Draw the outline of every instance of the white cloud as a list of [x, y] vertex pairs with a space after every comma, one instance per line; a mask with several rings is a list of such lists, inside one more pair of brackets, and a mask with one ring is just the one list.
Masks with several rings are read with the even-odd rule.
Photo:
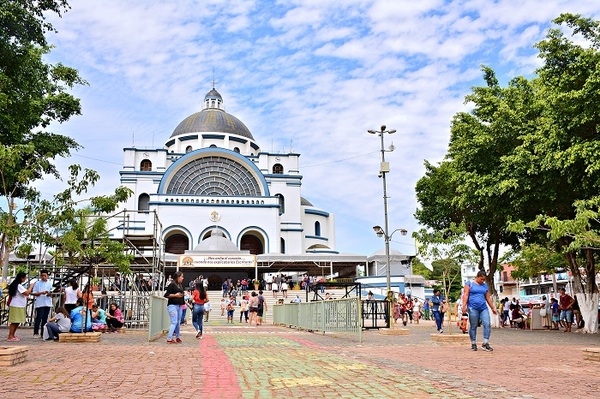
[[[511, 0], [400, 1], [378, 0], [211, 1], [107, 0], [100, 2], [71, 2], [72, 10], [54, 22], [60, 33], [49, 38], [57, 47], [49, 58], [77, 68], [91, 85], [75, 90], [82, 99], [85, 114], [55, 129], [76, 138], [86, 149], [60, 165], [76, 162], [101, 171], [100, 190], [107, 191], [119, 184], [118, 171], [122, 162], [122, 148], [134, 144], [139, 147], [162, 146], [180, 121], [202, 108], [202, 99], [215, 79], [228, 111], [246, 123], [264, 150], [294, 150], [302, 153], [303, 194], [315, 204], [337, 215], [337, 249], [346, 252], [374, 253], [384, 243], [372, 234], [371, 225], [383, 223], [381, 180], [377, 177], [380, 141], [365, 131], [385, 124], [399, 132], [385, 139], [388, 146], [393, 140], [397, 150], [387, 155], [393, 169], [389, 175], [390, 227], [418, 228], [413, 216], [416, 206], [414, 186], [423, 173], [423, 160], [441, 161], [448, 144], [450, 120], [456, 112], [468, 109], [462, 100], [473, 85], [482, 84], [480, 64], [495, 68], [502, 83], [519, 74], [530, 75], [539, 63], [531, 44], [542, 39], [551, 19], [565, 11], [581, 12], [592, 17], [600, 16], [600, 3], [534, 0], [515, 2]], [[55, 188], [50, 181], [39, 185], [49, 192]]]

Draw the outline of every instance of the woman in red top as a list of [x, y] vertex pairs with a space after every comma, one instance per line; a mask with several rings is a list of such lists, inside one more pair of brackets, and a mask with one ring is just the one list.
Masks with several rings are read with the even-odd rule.
[[195, 289], [193, 292], [192, 300], [193, 302], [192, 323], [197, 332], [196, 337], [202, 339], [203, 329], [204, 307], [205, 303], [209, 302], [209, 300], [203, 284], [201, 281], [196, 283]]

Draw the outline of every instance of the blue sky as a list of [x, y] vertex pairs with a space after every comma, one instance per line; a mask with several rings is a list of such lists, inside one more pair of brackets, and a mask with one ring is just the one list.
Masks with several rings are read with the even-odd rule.
[[[59, 161], [62, 171], [72, 162], [99, 171], [102, 177], [93, 193], [107, 193], [118, 185], [124, 147], [161, 148], [181, 120], [202, 109], [203, 96], [211, 89], [213, 77], [224, 99], [226, 110], [244, 122], [264, 151], [300, 152], [303, 196], [319, 207], [335, 214], [337, 248], [340, 252], [370, 254], [383, 248], [383, 240], [373, 233], [372, 225], [383, 225], [383, 202], [382, 183], [378, 176], [380, 139], [366, 132], [384, 124], [398, 133], [385, 137], [387, 147], [393, 142], [396, 150], [385, 155], [391, 166], [388, 181], [390, 230], [404, 228], [411, 232], [419, 227], [413, 216], [416, 210], [415, 183], [424, 174], [423, 161], [440, 162], [447, 149], [451, 117], [469, 107], [463, 100], [473, 86], [482, 84], [481, 63], [494, 68], [503, 84], [516, 75], [530, 76], [539, 64], [533, 44], [543, 38], [551, 20], [563, 12], [579, 13], [600, 20], [600, 2], [557, 0], [471, 0], [467, 1], [417, 0], [321, 0], [253, 1], [131, 0], [71, 1], [72, 9], [60, 18], [50, 18], [59, 32], [48, 37], [55, 47], [48, 60], [76, 67], [89, 86], [75, 88], [74, 94], [82, 100], [83, 115], [52, 129], [75, 139], [85, 147], [68, 159]], [[410, 238], [393, 236], [392, 248], [407, 254], [415, 252]], [[49, 180], [38, 185], [48, 198], [57, 190], [57, 183]]]

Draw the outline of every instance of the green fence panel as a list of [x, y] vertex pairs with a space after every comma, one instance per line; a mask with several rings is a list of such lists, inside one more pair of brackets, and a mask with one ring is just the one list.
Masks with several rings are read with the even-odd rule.
[[307, 330], [327, 332], [345, 333], [354, 335], [362, 342], [361, 306], [359, 298], [344, 298], [346, 299], [315, 301], [306, 303], [274, 305], [273, 314], [273, 323]]
[[168, 300], [166, 298], [158, 296], [150, 296], [150, 303], [149, 316], [148, 340], [152, 341], [161, 337], [164, 331], [169, 329], [170, 323], [170, 318], [167, 309], [167, 304]]

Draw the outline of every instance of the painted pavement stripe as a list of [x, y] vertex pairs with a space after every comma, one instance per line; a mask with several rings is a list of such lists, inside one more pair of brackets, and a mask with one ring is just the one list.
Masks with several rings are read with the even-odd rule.
[[353, 359], [330, 352], [324, 347], [300, 338], [269, 335], [222, 335], [214, 337], [237, 372], [238, 378], [242, 391], [242, 398], [254, 399], [267, 398], [288, 398], [297, 397], [301, 391], [303, 397], [309, 397], [318, 392], [318, 398], [371, 398], [375, 392], [382, 398], [395, 397], [399, 394], [406, 398], [472, 398], [472, 396], [451, 388], [444, 384], [440, 384], [361, 360]]
[[210, 398], [237, 399], [242, 398], [242, 391], [238, 383], [236, 371], [225, 352], [219, 346], [218, 342], [210, 335], [205, 335], [203, 339], [199, 341], [200, 350], [201, 354], [200, 359], [200, 368], [202, 371], [202, 391], [201, 398]]

